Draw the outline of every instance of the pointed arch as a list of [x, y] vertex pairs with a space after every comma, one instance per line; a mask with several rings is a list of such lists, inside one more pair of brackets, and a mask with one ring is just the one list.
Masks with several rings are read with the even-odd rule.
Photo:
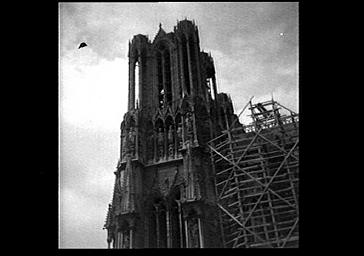
[[163, 132], [164, 130], [164, 123], [161, 117], [158, 117], [155, 122], [154, 126], [156, 131], [159, 131], [161, 129]]
[[146, 59], [147, 43], [147, 39], [141, 35], [134, 36], [132, 44], [129, 44], [129, 95], [128, 110], [132, 110], [138, 108], [142, 103], [143, 94], [142, 87], [143, 82], [146, 71]]
[[151, 215], [153, 219], [152, 221], [155, 223], [155, 227], [154, 234], [156, 242], [156, 247], [159, 248], [166, 248], [167, 246], [167, 222], [166, 220], [167, 216], [166, 212], [167, 210], [167, 206], [165, 201], [162, 197], [158, 197], [153, 199], [153, 210]]
[[167, 107], [172, 105], [173, 98], [172, 87], [172, 66], [171, 55], [172, 57], [171, 51], [173, 43], [170, 40], [162, 39], [156, 41], [154, 45], [154, 49], [157, 65], [157, 72], [158, 98], [158, 104], [159, 108]]
[[171, 116], [173, 120], [173, 114], [172, 107], [168, 106], [165, 110], [164, 115], [164, 119], [166, 120], [168, 116]]
[[178, 248], [185, 247], [185, 241], [184, 237], [185, 231], [183, 225], [182, 214], [182, 208], [180, 203], [181, 197], [181, 190], [180, 186], [174, 186], [171, 191], [168, 204], [169, 204], [170, 208], [170, 224], [172, 231], [172, 238], [171, 236], [172, 243], [172, 247], [174, 248]]
[[155, 53], [156, 60], [157, 64], [156, 66], [157, 82], [158, 101], [158, 106], [159, 108], [163, 108], [164, 104], [164, 100], [165, 100], [164, 96], [165, 92], [164, 89], [163, 72], [163, 68], [162, 53], [160, 50], [156, 50]]
[[135, 101], [134, 109], [137, 109], [139, 105], [140, 101], [140, 91], [141, 85], [140, 87], [141, 70], [140, 68], [141, 64], [140, 58], [137, 58], [135, 62], [134, 63], [133, 71], [134, 73], [134, 81], [135, 87], [134, 85], [135, 91], [135, 98], [134, 103]]
[[161, 109], [157, 109], [157, 110], [152, 119], [153, 119], [154, 125], [158, 119], [163, 119], [163, 115], [164, 116], [162, 112], [161, 113]]

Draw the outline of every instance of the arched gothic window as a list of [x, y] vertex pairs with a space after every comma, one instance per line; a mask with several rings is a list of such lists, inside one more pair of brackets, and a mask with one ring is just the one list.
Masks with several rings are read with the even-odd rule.
[[164, 94], [165, 94], [164, 90], [163, 79], [163, 74], [162, 57], [162, 53], [159, 51], [158, 50], [156, 54], [157, 64], [157, 77], [158, 95], [158, 104], [159, 108], [162, 108], [164, 104]]
[[172, 96], [172, 90], [171, 67], [171, 55], [168, 47], [165, 43], [161, 42], [157, 47], [156, 51], [157, 71], [158, 96], [158, 105], [160, 108], [165, 107], [172, 104], [173, 97]]
[[153, 247], [153, 245], [158, 248], [166, 248], [167, 246], [167, 226], [166, 211], [166, 207], [165, 202], [159, 198], [155, 200], [154, 200], [152, 213], [151, 216], [151, 226], [149, 226], [153, 229], [149, 232], [155, 237], [151, 239], [150, 243]]
[[168, 49], [165, 49], [164, 54], [164, 65], [165, 81], [165, 85], [166, 103], [167, 105], [171, 106], [172, 102], [172, 90], [171, 71], [171, 61], [170, 59], [171, 57]]
[[188, 60], [187, 41], [185, 35], [183, 35], [181, 36], [182, 52], [182, 72], [184, 77], [185, 85], [186, 90], [187, 94], [190, 94], [190, 84], [189, 73]]
[[176, 186], [174, 194], [171, 198], [170, 201], [170, 218], [172, 238], [172, 247], [175, 248], [181, 248], [185, 247], [185, 231], [183, 223], [182, 210], [182, 208], [179, 200], [181, 199], [180, 192], [180, 188]]
[[197, 83], [197, 63], [195, 46], [193, 37], [191, 34], [188, 41], [188, 46], [190, 58], [190, 65], [191, 69], [190, 72], [192, 77], [191, 77], [193, 85], [193, 88], [196, 88], [198, 95], [198, 90], [201, 88], [198, 88]]
[[140, 74], [140, 67], [139, 60], [135, 62], [134, 70], [135, 86], [135, 103], [134, 108], [136, 109], [138, 108], [139, 100], [139, 96], [140, 80], [139, 82]]
[[114, 248], [131, 248], [131, 241], [130, 237], [131, 231], [130, 233], [130, 228], [127, 222], [122, 220], [119, 217], [118, 222], [118, 226], [119, 226], [116, 232], [116, 234], [114, 242]]

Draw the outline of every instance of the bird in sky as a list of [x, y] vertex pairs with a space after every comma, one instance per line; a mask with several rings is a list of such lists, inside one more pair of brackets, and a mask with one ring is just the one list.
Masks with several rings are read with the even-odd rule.
[[86, 47], [88, 45], [84, 42], [83, 42], [79, 45], [78, 49], [83, 48], [81, 47]]

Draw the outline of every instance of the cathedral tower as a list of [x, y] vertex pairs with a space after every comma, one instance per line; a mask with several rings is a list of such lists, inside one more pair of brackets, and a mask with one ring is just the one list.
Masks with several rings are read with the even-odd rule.
[[222, 247], [220, 224], [217, 214], [213, 171], [210, 154], [206, 147], [206, 143], [231, 124], [234, 118], [231, 100], [227, 95], [217, 92], [214, 64], [211, 56], [200, 50], [198, 28], [192, 21], [184, 20], [177, 23], [173, 32], [166, 33], [160, 24], [159, 31], [152, 42], [144, 35], [136, 35], [129, 43], [129, 82], [128, 109], [121, 124], [120, 157], [115, 174], [115, 181], [113, 198], [108, 211], [105, 227], [108, 232], [107, 241], [110, 248], [189, 248]]

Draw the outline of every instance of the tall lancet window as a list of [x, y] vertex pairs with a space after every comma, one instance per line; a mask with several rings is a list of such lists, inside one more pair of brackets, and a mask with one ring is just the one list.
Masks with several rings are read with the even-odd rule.
[[211, 97], [214, 101], [215, 99], [215, 92], [214, 90], [212, 78], [209, 78], [206, 80], [207, 82], [208, 93], [212, 96]]
[[139, 99], [139, 80], [140, 72], [139, 74], [140, 68], [140, 64], [138, 60], [135, 64], [134, 72], [135, 84], [135, 105], [134, 107], [135, 109], [138, 108], [139, 102], [140, 104]]
[[162, 56], [161, 52], [157, 51], [157, 68], [158, 92], [158, 104], [159, 108], [162, 108], [164, 104], [164, 97], [165, 91], [164, 93], [163, 78], [163, 71], [162, 60]]
[[185, 231], [183, 227], [183, 223], [182, 210], [180, 202], [181, 197], [180, 196], [180, 189], [176, 188], [174, 196], [172, 198], [170, 208], [171, 229], [172, 243], [172, 248], [182, 248], [186, 246], [185, 237]]
[[190, 52], [189, 51], [190, 59], [190, 64], [191, 68], [190, 73], [194, 87], [197, 90], [201, 89], [196, 86], [197, 84], [197, 63], [195, 47], [193, 36], [191, 35], [189, 38], [188, 42], [189, 46], [188, 48]]
[[182, 47], [182, 70], [184, 78], [185, 86], [188, 95], [189, 93], [190, 95], [190, 84], [189, 73], [188, 60], [187, 43], [186, 37], [183, 34], [182, 36], [182, 41], [181, 39]]
[[164, 53], [164, 63], [165, 81], [165, 89], [167, 105], [171, 105], [172, 103], [172, 94], [171, 75], [171, 67], [170, 54], [168, 50], [165, 50]]
[[[176, 94], [178, 98], [178, 99], [182, 99], [182, 73], [181, 58], [182, 58], [178, 53], [177, 58], [177, 68], [179, 81], [179, 85], [177, 86], [177, 90]], [[181, 46], [177, 44], [177, 53], [181, 52], [180, 51], [180, 48]]]

